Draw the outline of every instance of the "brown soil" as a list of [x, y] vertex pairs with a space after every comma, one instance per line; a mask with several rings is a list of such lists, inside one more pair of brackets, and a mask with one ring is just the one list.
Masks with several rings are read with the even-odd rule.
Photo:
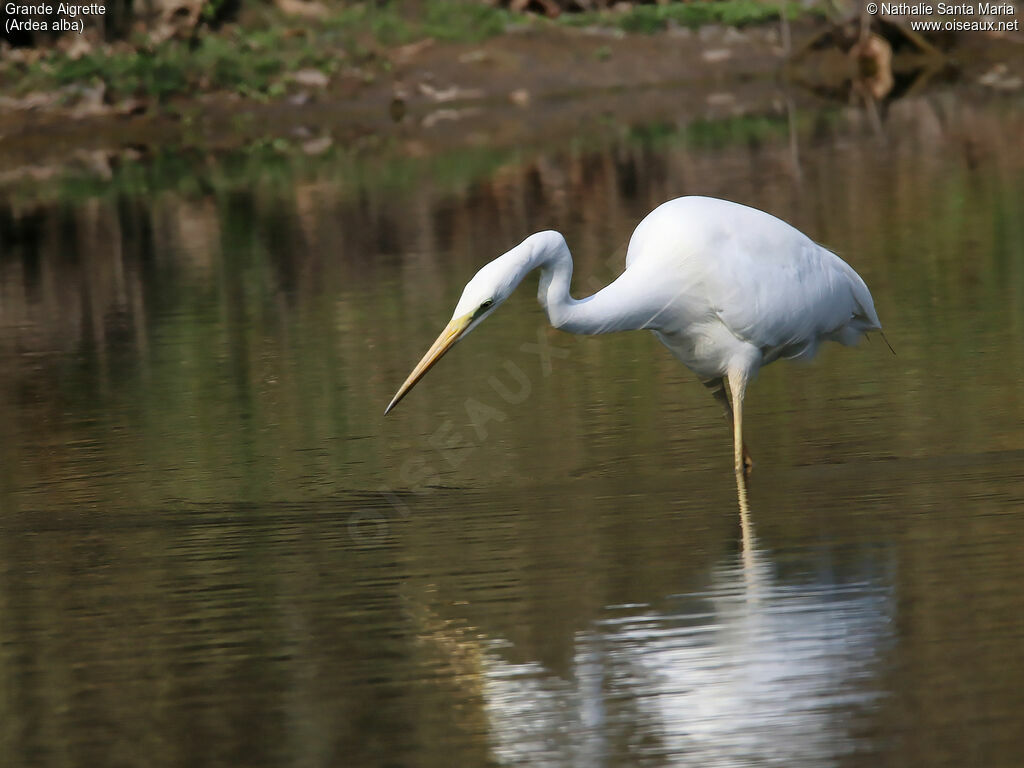
[[[714, 25], [697, 31], [675, 30], [654, 36], [620, 35], [609, 29], [537, 29], [504, 35], [481, 44], [444, 44], [428, 41], [386, 51], [391, 70], [367, 82], [366, 71], [343, 72], [325, 87], [311, 85], [299, 96], [267, 104], [245, 101], [232, 94], [203, 94], [145, 114], [119, 115], [111, 108], [75, 118], [66, 111], [9, 109], [0, 118], [0, 182], [51, 174], [70, 163], [87, 163], [97, 154], [193, 145], [208, 150], [231, 149], [264, 137], [329, 137], [334, 143], [349, 144], [382, 136], [400, 139], [410, 153], [423, 154], [474, 144], [531, 144], [574, 134], [587, 121], [612, 117], [618, 122], [634, 124], [665, 119], [712, 119], [772, 109], [782, 95], [797, 102], [851, 98], [852, 62], [841, 51], [815, 53], [796, 64], [789, 63], [780, 45], [777, 24], [738, 30]], [[1017, 90], [1024, 72], [1024, 47], [1019, 39], [965, 33], [947, 45], [947, 59], [940, 64], [898, 55], [892, 61], [899, 89], [957, 88], [995, 97]], [[807, 20], [793, 27], [796, 49], [821, 28]]]

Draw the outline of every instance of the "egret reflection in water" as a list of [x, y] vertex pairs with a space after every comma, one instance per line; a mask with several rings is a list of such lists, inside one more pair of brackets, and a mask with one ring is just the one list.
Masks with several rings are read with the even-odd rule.
[[483, 654], [483, 692], [493, 754], [502, 765], [602, 765], [618, 749], [669, 765], [730, 766], [753, 761], [762, 766], [828, 765], [859, 748], [854, 728], [856, 713], [869, 711], [880, 696], [877, 680], [881, 654], [891, 641], [891, 602], [887, 589], [872, 577], [840, 583], [819, 575], [813, 580], [787, 582], [777, 577], [768, 553], [759, 549], [748, 519], [744, 518], [743, 550], [714, 567], [706, 590], [666, 596], [664, 608], [645, 605], [606, 606], [609, 617], [576, 634], [570, 673], [567, 680], [535, 662], [513, 663], [505, 660], [502, 640], [491, 640]]

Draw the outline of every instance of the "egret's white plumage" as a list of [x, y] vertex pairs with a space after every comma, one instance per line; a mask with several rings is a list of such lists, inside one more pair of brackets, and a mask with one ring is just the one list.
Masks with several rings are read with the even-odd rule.
[[[388, 405], [388, 412], [447, 350], [497, 308], [532, 270], [541, 269], [538, 298], [554, 327], [573, 333], [591, 334], [640, 329], [650, 330], [715, 393], [733, 422], [737, 470], [747, 459], [742, 439], [742, 403], [746, 386], [761, 367], [779, 358], [804, 358], [812, 356], [821, 342], [829, 339], [850, 346], [865, 332], [881, 328], [871, 296], [863, 280], [847, 263], [785, 222], [762, 211], [727, 201], [704, 197], [683, 197], [664, 203], [647, 215], [634, 231], [628, 247], [625, 271], [610, 285], [590, 297], [576, 300], [569, 293], [573, 262], [564, 238], [555, 231], [538, 232], [485, 266], [468, 282], [449, 324]], [[727, 380], [732, 396], [732, 405], [725, 397], [723, 380]]]

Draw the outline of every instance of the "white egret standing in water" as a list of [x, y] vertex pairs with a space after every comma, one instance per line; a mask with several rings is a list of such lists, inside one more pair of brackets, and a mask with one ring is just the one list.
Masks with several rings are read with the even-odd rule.
[[[761, 367], [781, 358], [810, 358], [825, 339], [854, 345], [863, 333], [881, 329], [870, 292], [858, 274], [840, 258], [782, 220], [751, 207], [708, 197], [683, 197], [662, 204], [646, 216], [633, 232], [626, 255], [626, 269], [615, 281], [592, 296], [577, 300], [569, 295], [573, 261], [562, 234], [552, 231], [538, 232], [479, 270], [466, 286], [449, 323], [397, 392], [385, 412], [389, 412], [446, 352], [500, 306], [530, 271], [541, 269], [538, 297], [553, 327], [572, 333], [597, 334], [628, 330], [649, 330], [710, 389], [723, 406], [734, 430], [734, 456], [737, 473], [752, 466], [741, 434], [745, 389]], [[724, 389], [727, 382], [731, 395], [731, 405]]]

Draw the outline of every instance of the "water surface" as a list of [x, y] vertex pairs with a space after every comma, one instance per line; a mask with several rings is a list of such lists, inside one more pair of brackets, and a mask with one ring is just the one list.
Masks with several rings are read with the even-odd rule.
[[[1024, 750], [1017, 723], [1024, 704], [1024, 560], [1020, 556], [1024, 486], [1024, 158], [1020, 109], [940, 95], [891, 104], [879, 136], [859, 111], [825, 106], [685, 125], [621, 126], [594, 142], [454, 155], [425, 163], [395, 152], [334, 154], [293, 167], [271, 156], [150, 166], [136, 178], [3, 205], [0, 231], [0, 749], [19, 765], [844, 765], [1016, 766]], [[849, 259], [870, 285], [896, 357], [878, 339], [853, 351], [830, 345], [812, 365], [775, 364], [751, 388], [744, 422], [755, 461], [746, 527], [741, 525], [727, 428], [708, 393], [646, 333], [579, 339], [547, 329], [530, 283], [432, 372], [386, 421], [382, 408], [446, 321], [465, 281], [477, 267], [537, 229], [561, 229], [575, 255], [577, 296], [615, 277], [633, 226], [650, 208], [678, 194], [724, 196], [775, 212]]]

